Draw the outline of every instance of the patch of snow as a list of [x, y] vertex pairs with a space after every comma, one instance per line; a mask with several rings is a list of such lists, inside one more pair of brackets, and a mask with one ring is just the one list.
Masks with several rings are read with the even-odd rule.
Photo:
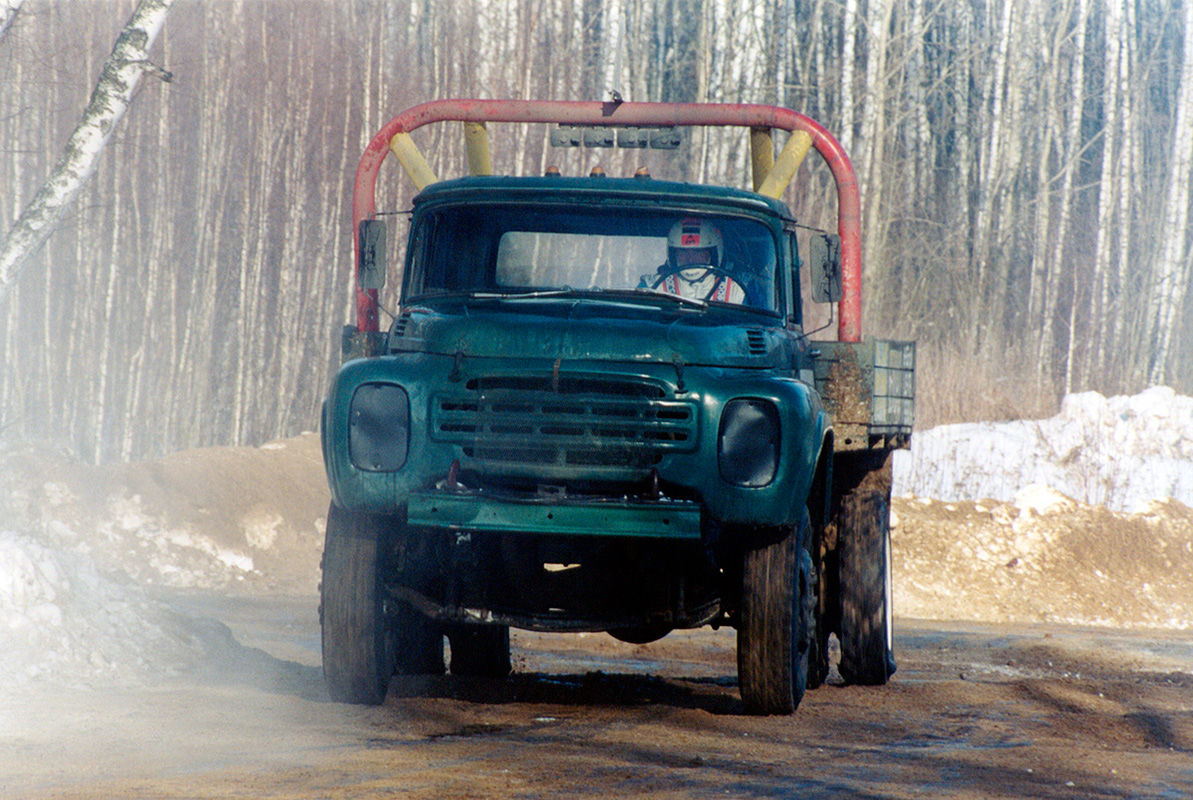
[[257, 508], [241, 519], [241, 525], [246, 541], [250, 547], [259, 550], [267, 550], [274, 546], [279, 534], [279, 529], [284, 523], [282, 516], [273, 510]]
[[989, 499], [1010, 502], [1025, 488], [1038, 484], [1080, 502], [1128, 512], [1145, 509], [1151, 501], [1172, 498], [1193, 507], [1193, 398], [1179, 396], [1169, 387], [1154, 387], [1137, 395], [1106, 398], [1095, 391], [1066, 396], [1056, 417], [1044, 420], [947, 425], [914, 434], [910, 451], [900, 451], [894, 460], [893, 491], [900, 496], [921, 496], [947, 501]]
[[1071, 499], [1047, 486], [1039, 484], [1033, 484], [1017, 492], [1013, 499], [1012, 505], [1018, 509], [1021, 517], [1025, 514], [1044, 515], [1070, 510], [1076, 505]]
[[150, 667], [156, 671], [180, 664], [199, 651], [199, 644], [185, 633], [175, 618], [137, 586], [102, 575], [88, 554], [49, 547], [31, 535], [4, 529], [0, 534], [0, 673], [8, 690], [38, 682], [85, 684], [96, 679], [127, 681]]
[[122, 566], [132, 577], [179, 588], [215, 588], [237, 579], [240, 574], [254, 571], [254, 562], [250, 555], [219, 545], [211, 539], [187, 528], [164, 525], [162, 520], [144, 511], [141, 498], [135, 495], [130, 497], [118, 496], [110, 500], [108, 518], [99, 524], [97, 532], [110, 542], [116, 543], [130, 552], [140, 553], [141, 557], [127, 560]]

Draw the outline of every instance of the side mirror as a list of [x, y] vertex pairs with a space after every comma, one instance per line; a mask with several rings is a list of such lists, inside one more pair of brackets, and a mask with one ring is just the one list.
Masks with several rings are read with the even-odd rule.
[[841, 248], [840, 237], [835, 234], [815, 234], [808, 240], [809, 250], [808, 257], [809, 275], [813, 300], [818, 303], [834, 303], [840, 301], [843, 296], [841, 270]]
[[379, 289], [384, 286], [386, 278], [386, 224], [379, 220], [361, 220], [359, 227], [357, 277], [358, 285], [363, 289]]

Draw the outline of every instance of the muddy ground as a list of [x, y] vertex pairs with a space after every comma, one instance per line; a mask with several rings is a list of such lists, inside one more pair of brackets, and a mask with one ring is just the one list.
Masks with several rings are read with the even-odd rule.
[[329, 703], [321, 681], [314, 597], [233, 597], [210, 593], [169, 594], [165, 598], [200, 631], [210, 656], [200, 667], [139, 686], [27, 692], [4, 711], [22, 722], [0, 739], [0, 795], [7, 798], [333, 798], [337, 797], [494, 798], [598, 797], [1183, 798], [1193, 794], [1193, 638], [1183, 634], [1046, 626], [970, 624], [901, 620], [897, 633], [900, 670], [886, 688], [826, 686], [808, 694], [794, 717], [744, 717], [735, 683], [734, 634], [729, 630], [680, 633], [646, 647], [621, 644], [604, 635], [561, 636], [515, 633], [515, 676], [505, 684], [447, 677], [397, 686], [380, 708], [353, 707]]

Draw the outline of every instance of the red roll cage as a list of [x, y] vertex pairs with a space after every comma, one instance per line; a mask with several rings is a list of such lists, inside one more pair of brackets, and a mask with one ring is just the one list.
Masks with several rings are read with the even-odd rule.
[[[358, 255], [360, 222], [372, 217], [376, 209], [376, 181], [380, 166], [391, 149], [419, 187], [435, 177], [409, 139], [408, 133], [430, 123], [450, 121], [464, 122], [470, 166], [474, 174], [487, 174], [489, 158], [485, 123], [549, 123], [589, 127], [614, 126], [664, 127], [677, 126], [739, 127], [750, 128], [755, 190], [777, 198], [787, 185], [809, 147], [815, 147], [832, 171], [838, 195], [838, 231], [841, 241], [842, 298], [839, 302], [838, 340], [848, 342], [861, 341], [861, 273], [860, 200], [856, 177], [849, 159], [841, 144], [815, 120], [791, 110], [773, 106], [740, 104], [659, 103], [448, 99], [433, 101], [409, 108], [386, 123], [367, 145], [356, 170], [353, 201], [353, 251]], [[358, 331], [378, 331], [378, 290], [360, 288], [358, 282], [356, 300]], [[770, 132], [775, 128], [794, 134], [776, 161]]]

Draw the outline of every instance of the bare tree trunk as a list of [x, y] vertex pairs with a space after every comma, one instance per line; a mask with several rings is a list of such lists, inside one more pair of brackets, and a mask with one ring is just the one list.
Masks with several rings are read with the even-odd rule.
[[[110, 326], [116, 301], [118, 265], [122, 258], [118, 233], [121, 229], [123, 207], [118, 191], [113, 191], [113, 201], [111, 205], [111, 220], [107, 228], [111, 237], [108, 250], [111, 260], [101, 265], [106, 277], [101, 295], [93, 292], [93, 296], [103, 297], [103, 314], [98, 322], [109, 326], [107, 334], [100, 337], [96, 364], [98, 371], [98, 383], [94, 394], [92, 425], [94, 433], [91, 457], [93, 463], [103, 463], [107, 448], [110, 397], [108, 387], [112, 358], [111, 354], [114, 336]], [[112, 182], [115, 186], [118, 182], [118, 173], [112, 172]]]
[[[1058, 145], [1062, 145], [1063, 108], [1059, 100], [1063, 61], [1054, 57], [1041, 78], [1037, 105], [1041, 121], [1040, 138], [1037, 143], [1037, 159], [1035, 181], [1035, 193], [1034, 230], [1032, 238], [1032, 256], [1027, 288], [1028, 329], [1040, 331], [1036, 349], [1037, 389], [1047, 380], [1051, 372], [1040, 360], [1052, 347], [1052, 321], [1046, 317], [1046, 311], [1050, 269], [1055, 269], [1052, 259], [1053, 251], [1053, 174], [1054, 154]], [[1048, 49], [1055, 53], [1060, 49], [1066, 30], [1063, 25], [1053, 30]]]
[[1093, 283], [1088, 311], [1091, 329], [1105, 333], [1093, 337], [1085, 362], [1088, 374], [1110, 374], [1109, 366], [1106, 362], [1107, 334], [1113, 330], [1112, 318], [1117, 315], [1111, 304], [1112, 294], [1117, 294], [1117, 288], [1111, 285], [1110, 264], [1116, 238], [1125, 248], [1125, 219], [1118, 219], [1117, 237], [1113, 236], [1117, 200], [1122, 188], [1118, 183], [1118, 163], [1123, 157], [1120, 146], [1120, 106], [1124, 99], [1120, 92], [1120, 60], [1123, 56], [1123, 19], [1122, 0], [1105, 0], [1105, 14], [1102, 97], [1102, 154], [1100, 170]]
[[[1137, 49], [1131, 36], [1125, 36], [1118, 72], [1119, 92], [1123, 100], [1122, 129], [1122, 148], [1117, 167], [1117, 179], [1120, 189], [1118, 200], [1121, 231], [1114, 281], [1118, 293], [1110, 338], [1119, 351], [1118, 372], [1129, 380], [1139, 373], [1138, 367], [1131, 368], [1138, 361], [1129, 356], [1133, 348], [1134, 340], [1138, 338], [1138, 329], [1131, 337], [1127, 336], [1129, 321], [1136, 312], [1128, 292], [1128, 274], [1137, 250], [1132, 244], [1134, 226], [1132, 192], [1137, 173], [1138, 138], [1135, 134], [1138, 124], [1132, 109], [1137, 108], [1132, 85], [1137, 56]], [[1134, 3], [1122, 0], [1125, 11], [1125, 30], [1134, 31]]]
[[1193, 184], [1193, 2], [1186, 2], [1184, 9], [1183, 64], [1180, 73], [1180, 86], [1170, 153], [1169, 174], [1157, 262], [1155, 292], [1156, 309], [1153, 326], [1153, 348], [1147, 378], [1153, 383], [1163, 383], [1172, 373], [1172, 350], [1179, 338], [1176, 326], [1182, 314], [1190, 273], [1189, 215], [1190, 195]]
[[852, 152], [854, 144], [853, 130], [855, 115], [855, 101], [853, 89], [855, 62], [855, 46], [858, 23], [857, 0], [845, 0], [844, 15], [842, 26], [841, 81], [839, 116], [839, 131], [838, 138], [847, 152]]
[[925, 20], [924, 9], [925, 0], [911, 0], [913, 7], [910, 31], [912, 52], [908, 69], [914, 120], [912, 139], [913, 145], [913, 199], [919, 203], [924, 203], [931, 194], [932, 148], [932, 132], [928, 116], [926, 96], [928, 81], [925, 52], [928, 25]]
[[[861, 133], [861, 161], [859, 174], [864, 176], [867, 200], [863, 207], [862, 223], [864, 227], [863, 254], [863, 266], [866, 280], [872, 285], [884, 285], [890, 276], [878, 254], [883, 246], [887, 221], [891, 216], [880, 211], [887, 206], [884, 180], [887, 167], [884, 156], [886, 137], [886, 121], [891, 112], [887, 107], [886, 80], [889, 31], [893, 0], [870, 0], [865, 52], [866, 61]], [[871, 312], [882, 293], [871, 291], [867, 293], [868, 305], [867, 312]]]
[[80, 122], [68, 142], [61, 159], [46, 183], [10, 230], [0, 248], [0, 302], [4, 298], [25, 263], [42, 245], [51, 234], [65, 209], [69, 206], [95, 171], [99, 157], [115, 129], [127, 110], [143, 75], [149, 73], [169, 82], [171, 74], [149, 63], [149, 52], [164, 23], [173, 0], [141, 0], [115, 44]]
[[[240, 105], [232, 95], [230, 82], [224, 78], [226, 63], [243, 58], [244, 47], [240, 33], [244, 27], [243, 5], [238, 3], [211, 5], [203, 11], [202, 44], [206, 60], [200, 92], [204, 100], [195, 137], [202, 156], [196, 176], [199, 191], [193, 220], [196, 224], [193, 255], [194, 261], [181, 320], [182, 333], [177, 356], [173, 363], [174, 379], [167, 384], [165, 396], [174, 440], [193, 446], [203, 443], [202, 432], [214, 404], [208, 390], [208, 371], [216, 361], [215, 333], [216, 296], [220, 280], [219, 274], [230, 213], [227, 207], [236, 203], [228, 197], [230, 176], [227, 166], [234, 148], [228, 144], [236, 129], [224, 122], [234, 117]], [[205, 414], [194, 414], [196, 398], [201, 398]]]
[[[132, 187], [135, 214], [138, 219], [148, 218], [151, 230], [146, 267], [144, 311], [128, 400], [125, 404], [123, 428], [125, 433], [120, 455], [122, 461], [129, 461], [140, 451], [148, 449], [147, 435], [156, 437], [168, 430], [169, 420], [165, 408], [145, 397], [159, 398], [164, 393], [145, 388], [170, 382], [168, 374], [163, 381], [162, 370], [151, 369], [154, 353], [166, 354], [170, 364], [176, 353], [176, 290], [178, 269], [162, 269], [160, 265], [169, 263], [174, 253], [173, 238], [175, 227], [167, 216], [159, 213], [143, 214], [143, 207], [155, 208], [155, 198], [175, 196], [176, 175], [168, 168], [171, 158], [171, 117], [168, 103], [164, 105], [157, 119], [155, 150], [150, 164], [154, 177], [143, 197], [141, 176], [137, 176]], [[163, 38], [162, 58], [169, 60], [168, 42]], [[157, 455], [164, 443], [160, 442], [152, 450]]]
[[813, 19], [824, 20], [825, 24], [812, 26], [814, 74], [816, 78], [814, 82], [815, 113], [823, 119], [827, 119], [828, 107], [825, 82], [822, 78], [826, 73], [827, 52], [829, 36], [827, 32], [830, 27], [827, 23], [829, 19], [824, 10], [825, 0], [815, 0]]
[[[706, 102], [710, 101], [709, 88], [710, 80], [707, 54], [711, 46], [709, 38], [709, 24], [711, 0], [700, 0], [700, 13], [697, 32], [696, 59], [696, 102]], [[709, 142], [706, 129], [696, 129], [694, 140], [694, 151], [699, 153], [695, 171], [689, 166], [684, 179], [698, 181], [703, 180], [707, 173], [708, 151]]]
[[23, 3], [23, 0], [0, 0], [0, 40], [2, 40], [14, 21]]
[[[1053, 325], [1060, 309], [1061, 281], [1065, 274], [1065, 254], [1072, 217], [1074, 173], [1079, 169], [1083, 145], [1081, 131], [1083, 118], [1085, 66], [1085, 33], [1089, 10], [1089, 0], [1078, 0], [1074, 36], [1074, 51], [1069, 79], [1070, 92], [1067, 123], [1062, 146], [1062, 185], [1060, 191], [1060, 205], [1056, 231], [1052, 238], [1053, 249], [1048, 258], [1047, 283], [1044, 318], [1045, 335], [1040, 342], [1040, 363], [1049, 375], [1055, 362]], [[1077, 307], [1076, 288], [1078, 282], [1076, 266], [1072, 271], [1074, 294], [1070, 309], [1070, 327], [1067, 334], [1064, 393], [1071, 390], [1071, 365], [1069, 361], [1073, 337], [1072, 324], [1075, 320], [1071, 313]]]
[[1003, 183], [1002, 140], [1004, 133], [1003, 109], [1005, 97], [1010, 45], [1012, 39], [1013, 3], [1007, 1], [1003, 7], [1001, 23], [996, 29], [998, 40], [994, 66], [989, 79], [983, 82], [985, 88], [982, 110], [978, 122], [980, 129], [986, 132], [979, 155], [978, 193], [973, 252], [974, 284], [978, 303], [970, 312], [970, 346], [976, 348], [980, 340], [980, 330], [985, 315], [980, 304], [989, 287], [989, 261], [991, 257], [991, 238], [995, 222], [995, 210]]
[[[957, 70], [949, 91], [950, 97], [955, 108], [955, 118], [952, 123], [957, 140], [955, 162], [952, 166], [954, 174], [953, 182], [954, 189], [947, 198], [949, 209], [966, 212], [963, 221], [967, 240], [972, 241], [973, 235], [968, 210], [971, 206], [971, 187], [977, 186], [981, 164], [975, 164], [973, 138], [971, 131], [971, 83], [974, 79], [971, 56], [961, 55], [958, 59]], [[960, 17], [954, 48], [959, 51], [972, 41], [974, 24], [971, 9], [963, 3], [958, 13]]]
[[[14, 300], [5, 320], [5, 335], [0, 344], [0, 441], [4, 438], [5, 429], [16, 426], [22, 413], [18, 399], [22, 390], [18, 358], [32, 355], [30, 346], [17, 337], [21, 329], [19, 315], [14, 311], [22, 305]], [[22, 200], [20, 193], [23, 187], [23, 171], [26, 166], [21, 158], [0, 159], [0, 181], [10, 189], [0, 193], [0, 219], [12, 219]], [[0, 93], [0, 141], [16, 143], [20, 138], [20, 99], [15, 92]], [[16, 86], [22, 85], [25, 73], [23, 60], [13, 58], [6, 79]], [[5, 24], [5, 30], [15, 16], [17, 3]]]

